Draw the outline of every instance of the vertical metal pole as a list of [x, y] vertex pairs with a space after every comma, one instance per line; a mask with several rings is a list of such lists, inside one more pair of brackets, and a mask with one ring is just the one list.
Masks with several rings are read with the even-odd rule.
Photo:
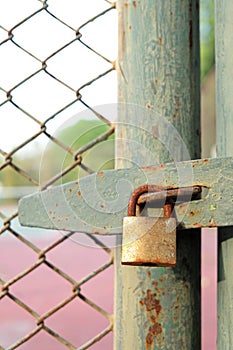
[[[119, 115], [119, 123], [116, 133], [117, 167], [128, 167], [130, 162], [142, 166], [170, 161], [169, 155], [157, 140], [159, 129], [150, 110], [153, 109], [176, 127], [188, 148], [191, 158], [200, 158], [200, 132], [199, 59], [199, 0], [193, 0], [118, 0], [119, 22], [119, 58], [118, 62], [119, 100], [121, 104]], [[115, 272], [115, 350], [172, 349], [200, 350], [200, 231], [178, 232], [177, 245], [178, 260], [176, 269], [166, 268], [122, 267], [120, 263], [121, 248], [116, 249]], [[175, 160], [182, 160], [184, 156], [178, 146]], [[140, 143], [142, 147], [130, 147], [130, 141]], [[168, 142], [176, 144], [177, 140], [170, 140], [167, 134]], [[150, 150], [150, 155], [143, 151], [144, 147]], [[139, 127], [150, 132], [139, 132]]]
[[[216, 97], [216, 117], [217, 131], [216, 135], [217, 141], [217, 156], [233, 156], [233, 69], [232, 58], [233, 36], [233, 4], [232, 0], [216, 0], [216, 20], [215, 24], [216, 44], [216, 82], [217, 86]], [[218, 230], [218, 245], [219, 249], [218, 262], [218, 349], [233, 349], [233, 279], [232, 275], [233, 257], [233, 226], [226, 228], [222, 228]], [[232, 191], [232, 181], [225, 176], [224, 180], [226, 184], [226, 190]]]

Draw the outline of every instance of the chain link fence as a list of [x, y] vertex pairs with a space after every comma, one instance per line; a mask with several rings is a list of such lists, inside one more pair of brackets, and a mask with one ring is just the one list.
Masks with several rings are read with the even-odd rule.
[[[116, 3], [105, 0], [56, 1], [28, 0], [21, 2], [16, 0], [1, 3], [0, 50], [1, 63], [0, 72], [0, 185], [0, 218], [1, 222], [0, 249], [0, 277], [1, 289], [0, 302], [1, 314], [0, 349], [89, 349], [106, 349], [112, 345], [111, 334], [113, 326], [112, 310], [113, 296], [105, 291], [112, 291], [108, 284], [112, 281], [112, 252], [107, 243], [99, 237], [82, 234], [84, 245], [76, 244], [78, 233], [70, 232], [62, 233], [37, 229], [21, 228], [17, 220], [17, 199], [23, 194], [45, 189], [49, 186], [91, 173], [103, 163], [103, 159], [95, 156], [89, 157], [85, 163], [85, 155], [96, 147], [96, 155], [103, 151], [96, 146], [110, 140], [115, 131], [110, 118], [94, 105], [111, 102], [116, 83], [114, 57], [109, 58], [113, 45], [117, 41], [115, 33], [116, 21]], [[71, 130], [79, 136], [80, 142], [68, 140]], [[88, 126], [84, 131], [83, 124], [91, 126], [93, 132], [88, 134]], [[70, 118], [76, 114], [75, 123], [70, 123]], [[96, 297], [100, 289], [100, 302]], [[83, 122], [82, 115], [81, 110], [85, 110]], [[94, 170], [91, 163], [95, 157]], [[65, 125], [69, 131], [64, 134]], [[104, 149], [110, 151], [108, 145]], [[101, 249], [94, 249], [93, 245]]]

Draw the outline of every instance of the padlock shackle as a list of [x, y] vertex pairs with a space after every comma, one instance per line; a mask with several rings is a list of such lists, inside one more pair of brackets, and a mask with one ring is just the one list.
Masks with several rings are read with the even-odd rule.
[[[128, 205], [128, 216], [136, 216], [136, 207], [138, 199], [142, 194], [149, 192], [164, 192], [170, 189], [176, 190], [180, 190], [177, 188], [163, 187], [156, 185], [150, 185], [146, 184], [139, 187], [133, 192], [130, 198]], [[170, 217], [171, 215], [172, 209], [172, 205], [171, 200], [169, 204], [167, 201], [166, 201], [164, 205], [164, 217]], [[166, 197], [167, 199], [167, 194]]]
[[150, 185], [146, 184], [139, 187], [133, 192], [130, 198], [128, 205], [128, 216], [136, 216], [136, 206], [139, 198], [147, 193], [160, 193], [164, 195], [162, 198], [160, 195], [159, 199], [165, 198], [165, 202], [163, 207], [164, 209], [164, 217], [170, 217], [173, 209], [173, 199], [180, 195], [184, 197], [189, 197], [187, 198], [192, 199], [192, 195], [199, 195], [201, 192], [201, 186], [197, 185], [186, 187], [180, 187], [182, 188], [177, 187], [175, 188], [171, 186], [164, 187], [156, 185]]
[[171, 199], [170, 198], [169, 202], [165, 202], [164, 207], [163, 205], [164, 217], [166, 218], [170, 218], [172, 213], [173, 208], [173, 204]]

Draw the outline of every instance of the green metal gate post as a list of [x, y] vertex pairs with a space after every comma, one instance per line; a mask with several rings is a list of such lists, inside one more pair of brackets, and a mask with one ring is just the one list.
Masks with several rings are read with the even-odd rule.
[[[233, 70], [232, 59], [233, 37], [233, 4], [232, 0], [216, 0], [216, 20], [215, 24], [216, 46], [216, 75], [217, 89], [216, 93], [217, 143], [217, 156], [233, 156]], [[233, 279], [232, 275], [233, 257], [233, 226], [226, 228], [222, 228], [218, 230], [219, 245], [218, 268], [218, 349], [233, 349]], [[226, 178], [225, 181], [226, 186], [229, 185], [229, 192], [232, 188], [232, 181]]]
[[[119, 100], [122, 104], [119, 114], [119, 123], [116, 133], [117, 168], [129, 166], [130, 161], [141, 166], [170, 161], [169, 155], [156, 139], [160, 130], [150, 110], [153, 109], [176, 127], [188, 148], [191, 158], [200, 158], [199, 90], [199, 0], [175, 0], [171, 1], [157, 0], [119, 0], [117, 4], [119, 13], [119, 58], [118, 62]], [[200, 349], [200, 231], [178, 232], [177, 245], [178, 260], [176, 269], [168, 268], [122, 267], [120, 261], [121, 248], [116, 249], [115, 328], [115, 350], [168, 349]], [[182, 149], [176, 146], [177, 141], [167, 135], [168, 142], [177, 151], [176, 160], [183, 160]], [[129, 145], [131, 140], [142, 145], [141, 149]], [[142, 149], [149, 148], [153, 156], [149, 156]], [[156, 137], [152, 139], [148, 133], [139, 131], [140, 127]], [[131, 104], [141, 106], [135, 109]]]

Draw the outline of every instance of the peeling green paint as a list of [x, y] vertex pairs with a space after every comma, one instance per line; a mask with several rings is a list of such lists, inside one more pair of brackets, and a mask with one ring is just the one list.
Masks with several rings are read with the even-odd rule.
[[212, 211], [216, 210], [216, 206], [212, 204], [210, 206], [210, 211]]
[[233, 169], [233, 157], [223, 158], [204, 159], [174, 163], [170, 163], [143, 168], [136, 167], [125, 169], [103, 171], [60, 186], [53, 187], [45, 191], [33, 194], [22, 198], [19, 203], [19, 219], [22, 225], [72, 231], [86, 232], [100, 234], [122, 234], [122, 218], [127, 215], [127, 207], [130, 196], [134, 189], [147, 183], [164, 186], [181, 187], [180, 180], [182, 172], [182, 187], [198, 185], [208, 189], [207, 195], [202, 199], [175, 205], [175, 214], [180, 228], [185, 229], [202, 227], [225, 226], [233, 225], [233, 210], [231, 205], [233, 198], [233, 193], [229, 190], [232, 180], [228, 179], [229, 183], [226, 187], [225, 169]]

